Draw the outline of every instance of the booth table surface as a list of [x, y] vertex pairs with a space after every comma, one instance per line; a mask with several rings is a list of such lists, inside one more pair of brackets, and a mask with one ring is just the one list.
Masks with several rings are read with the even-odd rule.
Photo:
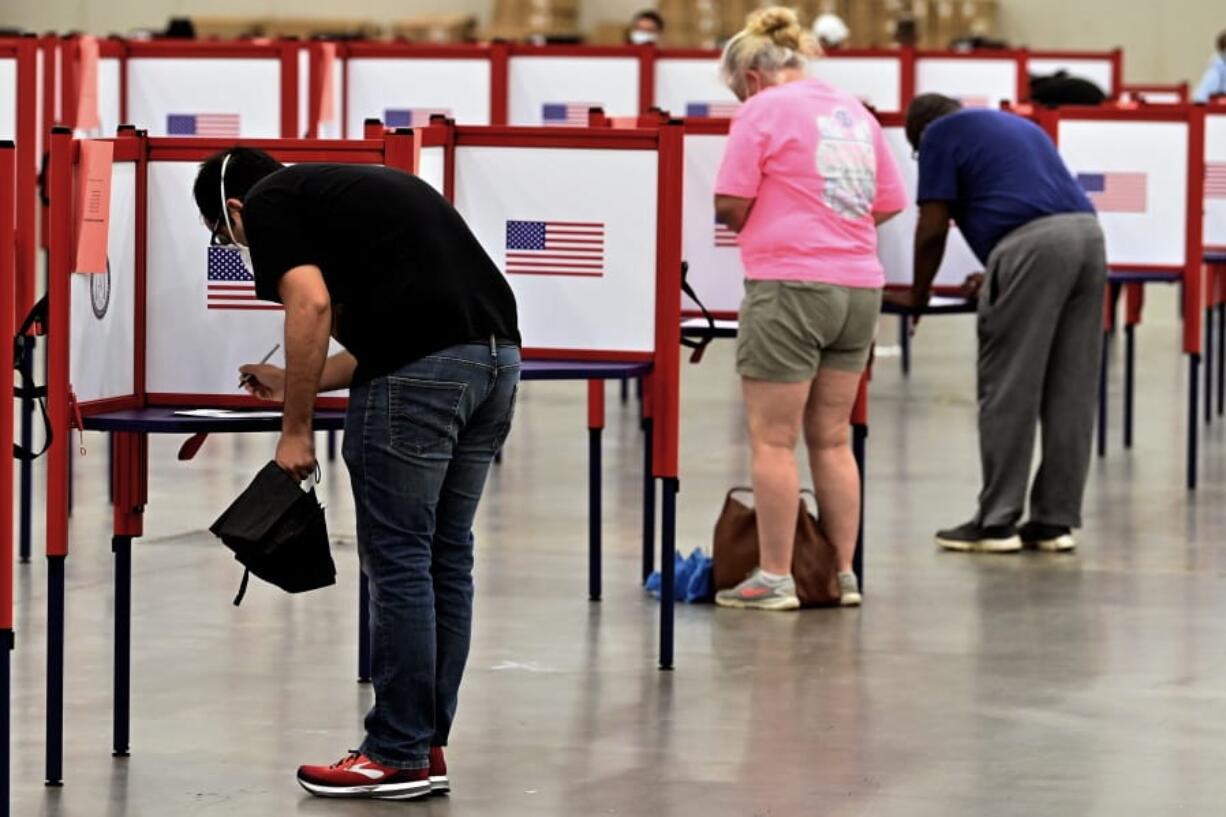
[[[173, 434], [274, 432], [280, 430], [281, 418], [267, 416], [243, 417], [241, 411], [225, 417], [179, 416], [175, 412], [183, 409], [157, 407], [111, 411], [85, 417], [83, 421], [87, 431]], [[651, 372], [651, 364], [644, 362], [605, 362], [525, 360], [521, 368], [521, 380], [597, 380], [641, 377]], [[320, 430], [341, 430], [344, 424], [345, 410], [318, 410], [315, 415], [315, 429]]]

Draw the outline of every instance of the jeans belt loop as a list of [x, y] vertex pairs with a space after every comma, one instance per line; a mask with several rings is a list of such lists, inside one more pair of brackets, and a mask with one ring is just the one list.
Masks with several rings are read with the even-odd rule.
[[491, 356], [496, 363], [497, 360], [497, 348], [496, 337], [493, 333], [490, 336], [490, 348]]

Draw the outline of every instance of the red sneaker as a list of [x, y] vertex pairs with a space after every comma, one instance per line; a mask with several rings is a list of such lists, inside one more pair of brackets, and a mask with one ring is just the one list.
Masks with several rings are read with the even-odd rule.
[[300, 785], [311, 794], [322, 797], [341, 798], [370, 798], [396, 800], [408, 800], [429, 795], [432, 790], [430, 769], [398, 769], [382, 765], [355, 751], [331, 766], [300, 766], [297, 775]]
[[429, 777], [432, 794], [446, 795], [450, 793], [450, 787], [443, 747], [432, 747], [430, 751], [430, 758]]

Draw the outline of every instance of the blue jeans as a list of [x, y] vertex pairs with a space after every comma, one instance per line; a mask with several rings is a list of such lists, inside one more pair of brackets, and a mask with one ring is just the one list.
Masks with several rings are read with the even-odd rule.
[[357, 533], [362, 569], [369, 582], [374, 705], [365, 719], [366, 737], [360, 751], [382, 765], [410, 769], [427, 767], [430, 747], [446, 745], [456, 710], [458, 692], [469, 651], [473, 600], [473, 521], [491, 462], [510, 430], [520, 372], [520, 353], [516, 346], [477, 343], [450, 347], [351, 390], [342, 452], [350, 472], [357, 513]]

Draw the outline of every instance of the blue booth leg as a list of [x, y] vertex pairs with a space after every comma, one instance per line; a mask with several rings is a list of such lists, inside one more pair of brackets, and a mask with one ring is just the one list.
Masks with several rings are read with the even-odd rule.
[[674, 621], [675, 587], [676, 521], [676, 499], [679, 488], [679, 480], [675, 478], [664, 478], [662, 494], [662, 518], [660, 636], [660, 651], [659, 664], [661, 670], [672, 670], [674, 666]]
[[1217, 415], [1222, 416], [1226, 411], [1226, 303], [1218, 304], [1217, 369]]
[[1125, 350], [1124, 417], [1123, 422], [1124, 446], [1127, 450], [1132, 448], [1134, 437], [1135, 372], [1135, 325], [1129, 325], [1125, 326]]
[[335, 462], [337, 458], [337, 432], [334, 430], [330, 430], [326, 432], [327, 434], [327, 458], [329, 462]]
[[860, 476], [860, 501], [861, 508], [857, 539], [857, 544], [853, 559], [853, 571], [857, 577], [862, 591], [865, 585], [863, 565], [866, 486], [867, 471], [866, 466], [866, 453], [868, 430], [866, 425], [854, 424], [852, 428], [852, 439], [853, 453]]
[[[31, 559], [32, 543], [33, 463], [29, 458], [23, 458], [20, 465], [19, 558], [21, 563], [29, 563]], [[33, 396], [23, 391], [21, 402], [21, 445], [26, 452], [33, 451], [33, 429], [35, 402]], [[23, 386], [33, 383], [33, 368], [35, 340], [31, 335], [23, 341], [19, 367]]]
[[1205, 313], [1204, 376], [1204, 420], [1207, 425], [1212, 423], [1213, 415], [1213, 380], [1215, 371], [1214, 362], [1214, 339], [1215, 309], [1211, 306]]
[[589, 601], [600, 601], [602, 594], [602, 452], [601, 442], [602, 432], [600, 428], [589, 429]]
[[902, 373], [904, 377], [908, 377], [911, 372], [911, 325], [912, 323], [910, 315], [904, 313], [899, 316], [900, 336], [900, 356]]
[[1187, 461], [1187, 489], [1191, 491], [1197, 489], [1198, 471], [1198, 434], [1199, 430], [1198, 413], [1199, 398], [1198, 393], [1200, 356], [1192, 353], [1189, 357], [1189, 393], [1188, 416]]
[[10, 629], [0, 631], [0, 650], [3, 654], [0, 658], [0, 719], [0, 783], [0, 817], [10, 817], [11, 777], [11, 657], [14, 644], [14, 632]]
[[112, 540], [115, 570], [114, 650], [113, 683], [113, 757], [128, 757], [130, 745], [130, 683], [131, 661], [131, 593], [132, 571], [131, 556], [132, 536], [115, 536]]
[[45, 781], [47, 786], [56, 787], [63, 785], [63, 743], [65, 603], [65, 556], [47, 556], [48, 579], [47, 630], [46, 718], [46, 776]]

